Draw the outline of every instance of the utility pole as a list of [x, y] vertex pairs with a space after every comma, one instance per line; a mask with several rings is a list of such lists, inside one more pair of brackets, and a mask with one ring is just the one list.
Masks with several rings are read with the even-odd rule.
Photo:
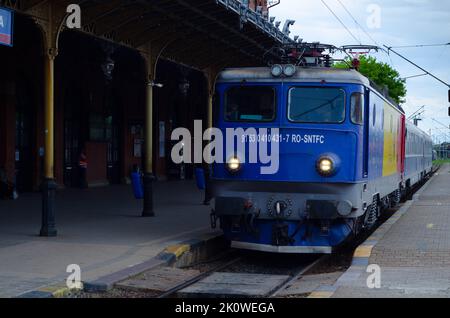
[[420, 121], [424, 120], [420, 117], [424, 114], [425, 110], [425, 106], [426, 105], [422, 106], [417, 110], [410, 116], [409, 115], [408, 120], [410, 120], [412, 119], [415, 126], [418, 126], [419, 121]]

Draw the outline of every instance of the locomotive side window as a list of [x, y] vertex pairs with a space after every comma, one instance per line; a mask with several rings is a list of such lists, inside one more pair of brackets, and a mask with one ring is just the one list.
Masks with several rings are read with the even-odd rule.
[[238, 87], [233, 87], [228, 90], [225, 95], [225, 120], [233, 122], [269, 122], [275, 120], [275, 91], [272, 87], [262, 86], [240, 86]]
[[351, 97], [351, 119], [354, 124], [362, 125], [364, 122], [364, 95], [361, 93], [353, 93]]
[[372, 112], [373, 116], [373, 126], [375, 126], [376, 122], [376, 103], [375, 105], [374, 103]]
[[345, 119], [345, 94], [344, 90], [337, 88], [326, 88], [322, 87], [318, 88], [312, 87], [296, 87], [289, 90], [289, 104], [288, 117], [290, 121], [301, 123], [342, 123]]

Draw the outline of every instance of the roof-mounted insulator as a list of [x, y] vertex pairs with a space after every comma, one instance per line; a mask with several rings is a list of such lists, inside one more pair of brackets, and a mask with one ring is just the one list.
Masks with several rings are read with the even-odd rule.
[[359, 59], [358, 58], [354, 58], [352, 61], [352, 67], [356, 70], [358, 70], [360, 66], [361, 63]]
[[286, 20], [285, 24], [284, 25], [282, 33], [283, 32], [287, 37], [291, 33], [290, 28], [290, 26], [294, 25], [296, 21], [294, 20], [288, 20], [290, 19]]

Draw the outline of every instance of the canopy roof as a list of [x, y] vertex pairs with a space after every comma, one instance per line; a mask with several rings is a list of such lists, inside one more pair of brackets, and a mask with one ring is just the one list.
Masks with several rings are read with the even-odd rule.
[[[54, 2], [59, 13], [65, 13], [68, 4], [79, 4], [82, 11], [82, 32], [136, 49], [149, 42], [155, 43], [162, 42], [168, 43], [162, 54], [165, 58], [197, 68], [202, 69], [211, 65], [230, 66], [254, 66], [263, 64], [263, 58], [272, 47], [292, 40], [259, 13], [252, 10], [238, 0], [85, 0], [81, 1], [71, 0], [58, 0]], [[53, 0], [0, 0], [0, 5], [11, 7], [20, 12], [39, 18], [40, 7]]]

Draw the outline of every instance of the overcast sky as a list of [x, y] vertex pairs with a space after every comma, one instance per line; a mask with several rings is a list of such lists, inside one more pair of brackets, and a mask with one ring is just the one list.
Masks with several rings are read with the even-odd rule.
[[[361, 43], [375, 45], [374, 40], [380, 45], [396, 46], [450, 43], [450, 1], [434, 0], [323, 0], [328, 5]], [[277, 21], [282, 21], [281, 28], [287, 18], [296, 20], [296, 24], [291, 27], [291, 36], [298, 35], [306, 41], [310, 42], [315, 41], [332, 44], [337, 46], [359, 44], [329, 11], [320, 0], [281, 0], [281, 4], [271, 9], [270, 16], [275, 16]], [[443, 140], [446, 136], [450, 142], [450, 130], [432, 121], [432, 117], [449, 127], [450, 123], [448, 115], [448, 90], [445, 85], [438, 82], [429, 76], [407, 79], [408, 92], [404, 108], [408, 115], [412, 113], [423, 105], [427, 105], [420, 127]], [[400, 48], [399, 52], [450, 84], [450, 46], [442, 47], [414, 48]], [[424, 73], [391, 53], [390, 57], [384, 53], [374, 53], [377, 58], [390, 64], [399, 71], [403, 78]], [[346, 7], [351, 14], [370, 36], [366, 35], [345, 10], [339, 1]], [[380, 9], [379, 22], [377, 16], [378, 7]]]

